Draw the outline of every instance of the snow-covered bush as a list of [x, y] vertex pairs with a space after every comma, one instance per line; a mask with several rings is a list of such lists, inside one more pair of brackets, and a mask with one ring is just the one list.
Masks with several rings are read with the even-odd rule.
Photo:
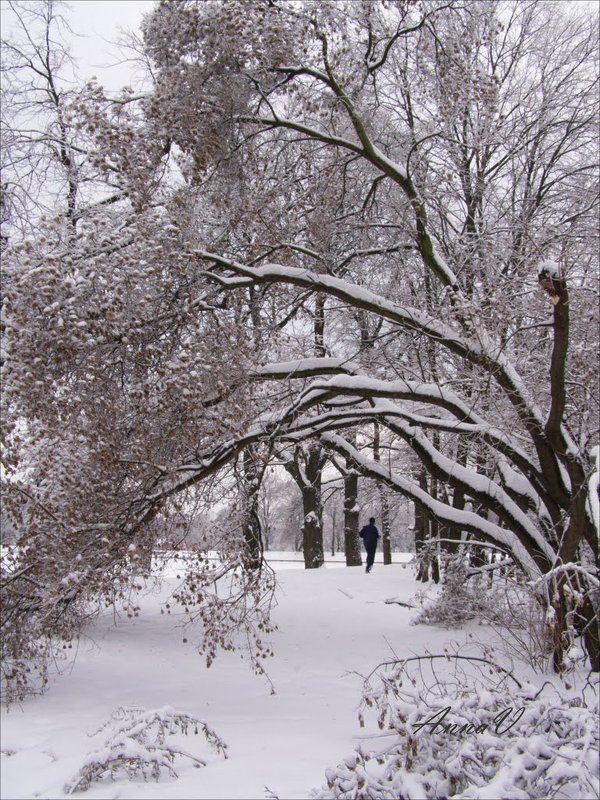
[[374, 733], [371, 746], [361, 744], [351, 756], [326, 772], [327, 787], [313, 793], [314, 798], [343, 800], [424, 800], [445, 798], [526, 800], [530, 798], [597, 797], [598, 784], [598, 728], [594, 707], [597, 695], [593, 690], [569, 696], [547, 682], [541, 689], [521, 685], [511, 674], [489, 660], [445, 653], [380, 665], [365, 682], [365, 691], [359, 715], [362, 726], [365, 707], [375, 710], [381, 734]]
[[425, 604], [413, 621], [413, 624], [429, 624], [453, 627], [460, 625], [466, 621], [476, 617], [480, 610], [482, 597], [481, 593], [474, 591], [472, 586], [468, 581], [469, 566], [463, 558], [450, 558], [445, 561], [441, 591], [431, 600]]
[[513, 575], [502, 575], [498, 569], [491, 581], [485, 573], [473, 570], [462, 557], [451, 557], [446, 560], [441, 592], [424, 605], [412, 623], [456, 627], [471, 619], [477, 619], [493, 628], [498, 636], [499, 647], [512, 657], [517, 657], [538, 671], [543, 671], [547, 668], [552, 650], [551, 629], [547, 624], [543, 605], [533, 586]]
[[178, 777], [173, 765], [176, 756], [188, 758], [198, 767], [205, 766], [207, 762], [182, 749], [172, 742], [167, 741], [167, 737], [179, 731], [186, 734], [191, 730], [195, 734], [203, 732], [209, 745], [226, 758], [226, 745], [207, 724], [190, 715], [177, 712], [168, 707], [154, 710], [147, 710], [137, 707], [121, 708], [112, 713], [110, 720], [97, 732], [109, 728], [109, 733], [102, 747], [88, 754], [75, 777], [63, 788], [67, 794], [88, 789], [90, 784], [109, 776], [114, 779], [119, 773], [124, 773], [128, 779], [151, 778], [158, 780], [163, 769], [174, 778]]

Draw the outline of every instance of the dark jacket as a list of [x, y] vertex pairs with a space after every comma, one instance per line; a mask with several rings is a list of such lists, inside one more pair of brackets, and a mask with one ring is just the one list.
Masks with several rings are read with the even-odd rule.
[[366, 548], [376, 547], [378, 541], [379, 535], [379, 531], [375, 525], [367, 524], [361, 530], [359, 534], [363, 540]]

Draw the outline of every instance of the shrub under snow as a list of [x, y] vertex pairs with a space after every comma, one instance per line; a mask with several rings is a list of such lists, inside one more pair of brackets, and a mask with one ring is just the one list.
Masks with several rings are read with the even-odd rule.
[[214, 731], [205, 723], [187, 714], [179, 713], [168, 707], [155, 710], [147, 710], [135, 707], [120, 708], [112, 714], [110, 719], [100, 730], [111, 729], [102, 747], [88, 754], [75, 777], [63, 787], [67, 794], [88, 789], [90, 784], [109, 776], [113, 779], [123, 773], [128, 779], [151, 778], [158, 780], [163, 770], [173, 777], [178, 777], [173, 765], [176, 755], [192, 760], [196, 766], [205, 766], [206, 762], [182, 749], [172, 742], [167, 741], [167, 736], [180, 732], [187, 734], [190, 730], [197, 734], [202, 730], [210, 746], [226, 758], [226, 745]]
[[[418, 657], [380, 666], [366, 682], [360, 717], [362, 726], [364, 706], [375, 709], [381, 734], [372, 736], [372, 746], [359, 745], [353, 755], [326, 772], [327, 786], [313, 795], [324, 800], [423, 800], [447, 798], [470, 800], [527, 800], [531, 798], [592, 798], [598, 796], [598, 729], [595, 709], [587, 706], [598, 697], [588, 684], [588, 691], [572, 697], [547, 682], [540, 690], [522, 686], [511, 675], [488, 660], [445, 654], [437, 656]], [[446, 667], [452, 666], [451, 674], [438, 678]]]
[[461, 556], [447, 558], [441, 592], [423, 607], [413, 620], [412, 624], [438, 625], [450, 628], [462, 626], [467, 621], [476, 618], [495, 629], [501, 648], [511, 657], [517, 657], [538, 671], [546, 671], [552, 651], [551, 627], [548, 622], [544, 608], [531, 585], [517, 575], [502, 575], [497, 571], [492, 580], [492, 573], [476, 573]]

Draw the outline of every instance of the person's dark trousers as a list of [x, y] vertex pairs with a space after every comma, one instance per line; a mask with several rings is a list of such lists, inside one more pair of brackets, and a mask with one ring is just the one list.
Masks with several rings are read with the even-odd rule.
[[375, 546], [366, 548], [367, 555], [366, 568], [366, 572], [370, 572], [374, 562], [375, 555], [376, 549], [376, 544]]

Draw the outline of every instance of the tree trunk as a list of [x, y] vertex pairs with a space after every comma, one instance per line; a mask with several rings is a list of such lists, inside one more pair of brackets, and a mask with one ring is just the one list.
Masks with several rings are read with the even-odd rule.
[[302, 488], [303, 508], [304, 517], [303, 524], [303, 543], [305, 568], [309, 569], [321, 567], [324, 562], [323, 535], [322, 520], [323, 515], [321, 491], [321, 481], [323, 462], [322, 448], [317, 443], [311, 443], [307, 449], [305, 456], [304, 475], [306, 481]]
[[432, 579], [434, 583], [439, 584], [440, 580], [440, 564], [439, 557], [436, 555], [431, 558], [431, 567]]
[[[429, 538], [429, 519], [425, 507], [420, 503], [415, 503], [415, 548], [418, 565], [417, 581], [426, 582], [429, 580], [429, 561], [427, 556], [422, 553]], [[425, 471], [423, 469], [419, 475], [419, 483], [421, 488], [427, 488], [427, 484]]]
[[[553, 347], [550, 366], [551, 408], [545, 427], [545, 435], [554, 452], [557, 462], [561, 462], [567, 469], [571, 485], [571, 492], [568, 524], [562, 536], [557, 559], [557, 564], [567, 564], [576, 560], [582, 542], [587, 540], [597, 558], [597, 538], [594, 534], [586, 511], [587, 479], [581, 464], [569, 450], [562, 425], [566, 403], [565, 375], [569, 341], [569, 296], [566, 280], [560, 275], [552, 275], [544, 269], [539, 276], [540, 286], [548, 293], [554, 306], [553, 323]], [[593, 670], [598, 671], [600, 667], [600, 647], [597, 616], [589, 592], [584, 598], [579, 609], [569, 609], [572, 595], [568, 589], [569, 577], [568, 573], [560, 573], [551, 595], [555, 612], [555, 625], [553, 663], [557, 672], [563, 671], [567, 647], [574, 630], [583, 629], [583, 642]], [[573, 576], [572, 581], [577, 586], [577, 577]]]
[[140, 539], [138, 543], [138, 550], [140, 557], [139, 563], [143, 574], [146, 576], [152, 574], [152, 560], [157, 538], [156, 530], [152, 528], [152, 524], [151, 522], [149, 528], [147, 531]]
[[260, 483], [261, 479], [255, 447], [248, 447], [244, 450], [242, 459], [243, 465], [242, 490], [243, 494], [243, 515], [242, 530], [245, 548], [243, 559], [244, 566], [248, 569], [259, 569], [262, 564], [263, 556], [262, 551], [261, 528], [258, 511]]
[[309, 569], [321, 567], [324, 562], [323, 531], [323, 511], [321, 491], [321, 481], [322, 471], [326, 458], [323, 449], [317, 442], [312, 441], [303, 447], [296, 447], [294, 460], [287, 462], [283, 465], [301, 490], [303, 507], [302, 538], [302, 547], [304, 556], [305, 568]]
[[388, 565], [392, 563], [391, 541], [390, 515], [389, 510], [389, 504], [387, 496], [385, 492], [385, 487], [379, 484], [380, 503], [381, 515], [382, 542], [383, 552], [383, 561], [384, 565]]
[[[439, 554], [440, 546], [439, 542], [440, 538], [440, 525], [438, 520], [430, 511], [426, 511], [429, 521], [429, 563], [431, 566], [431, 577], [435, 583], [440, 583], [440, 558]], [[438, 485], [437, 478], [432, 477], [429, 492], [435, 501], [438, 499]], [[439, 446], [438, 435], [434, 433], [435, 446]], [[425, 488], [428, 483], [424, 482]]]
[[415, 546], [418, 568], [416, 579], [417, 581], [426, 582], [429, 580], [429, 566], [427, 558], [421, 554], [428, 538], [428, 522], [424, 507], [419, 503], [415, 503]]
[[[447, 538], [453, 541], [445, 543], [444, 548], [449, 554], [457, 554], [462, 537], [462, 531], [459, 525], [452, 524], [447, 526], [446, 533]], [[460, 488], [454, 488], [452, 498], [452, 508], [462, 511], [465, 507], [465, 494]], [[457, 459], [457, 463], [462, 466], [466, 466], [467, 444], [461, 439], [458, 444]]]
[[600, 672], [600, 647], [599, 612], [592, 601], [590, 597], [586, 597], [579, 612], [579, 629], [583, 637], [586, 652], [590, 660], [590, 667], [592, 671]]
[[312, 485], [304, 486], [302, 491], [304, 516], [303, 525], [303, 548], [305, 567], [307, 569], [317, 568], [323, 565], [324, 561], [322, 527], [320, 509], [320, 493], [316, 487]]
[[[389, 505], [385, 491], [385, 487], [380, 483], [378, 483], [378, 490], [380, 502], [381, 526], [382, 537], [383, 559], [384, 565], [392, 564], [389, 511]], [[373, 455], [375, 463], [380, 463], [381, 458], [380, 453], [380, 427], [378, 423], [374, 422]]]
[[347, 459], [346, 464], [347, 471], [344, 476], [344, 549], [346, 562], [346, 566], [362, 566], [362, 561], [359, 536], [358, 537], [359, 521], [359, 511], [357, 506], [358, 496], [358, 475]]
[[336, 517], [337, 515], [334, 507], [332, 514], [332, 520], [331, 543], [331, 557], [335, 556], [336, 548]]

